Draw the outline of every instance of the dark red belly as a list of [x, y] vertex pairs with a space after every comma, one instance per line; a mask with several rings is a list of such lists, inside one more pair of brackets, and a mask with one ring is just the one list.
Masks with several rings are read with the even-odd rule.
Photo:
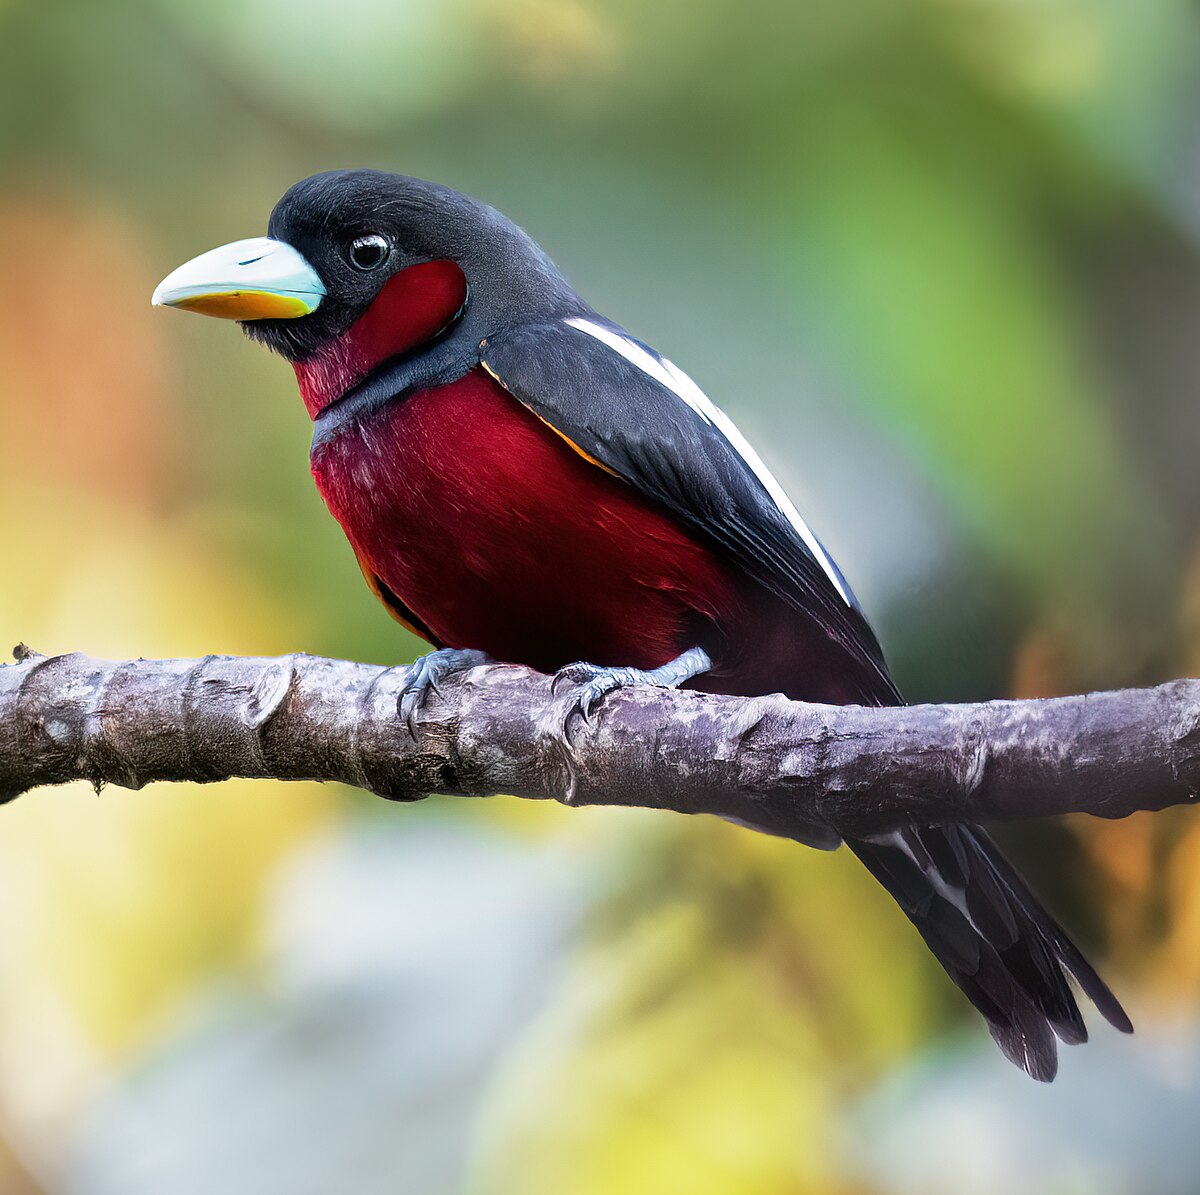
[[495, 658], [550, 671], [578, 659], [606, 665], [657, 666], [695, 644], [706, 646], [719, 668], [702, 686], [729, 692], [782, 691], [834, 700], [825, 682], [812, 689], [799, 678], [827, 672], [821, 644], [806, 636], [799, 620], [663, 510], [583, 456], [478, 369], [454, 384], [424, 391], [391, 405], [314, 450], [312, 465], [318, 488], [363, 562], [445, 646], [481, 648]]

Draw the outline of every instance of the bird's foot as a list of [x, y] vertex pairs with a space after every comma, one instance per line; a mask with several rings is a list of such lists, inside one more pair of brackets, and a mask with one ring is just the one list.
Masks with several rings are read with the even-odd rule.
[[487, 654], [479, 650], [444, 648], [429, 653], [419, 658], [410, 665], [403, 689], [397, 701], [397, 712], [406, 724], [411, 735], [417, 737], [416, 719], [430, 691], [441, 697], [440, 683], [455, 673], [493, 662]]
[[627, 667], [605, 667], [583, 662], [571, 664], [559, 670], [552, 679], [551, 690], [556, 699], [551, 706], [543, 723], [543, 732], [556, 743], [569, 759], [574, 747], [572, 725], [575, 720], [584, 726], [590, 726], [593, 713], [606, 695], [624, 686], [643, 685], [673, 689], [711, 668], [711, 659], [701, 647], [693, 647], [662, 666], [649, 670]]

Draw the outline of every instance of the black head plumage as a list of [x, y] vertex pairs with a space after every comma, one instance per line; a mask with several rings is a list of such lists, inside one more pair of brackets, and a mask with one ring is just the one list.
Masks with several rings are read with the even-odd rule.
[[342, 333], [365, 311], [387, 280], [409, 266], [429, 260], [452, 260], [462, 268], [469, 286], [473, 329], [481, 338], [519, 321], [587, 310], [543, 250], [520, 227], [491, 206], [436, 183], [377, 170], [330, 170], [299, 181], [282, 196], [269, 218], [268, 235], [297, 249], [317, 271], [328, 292], [319, 309], [302, 319], [256, 320], [242, 324], [248, 335], [293, 360], [302, 360]]

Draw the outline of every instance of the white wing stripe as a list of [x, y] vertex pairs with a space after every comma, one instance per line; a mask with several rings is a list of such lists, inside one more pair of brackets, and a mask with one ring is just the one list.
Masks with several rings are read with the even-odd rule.
[[584, 318], [574, 317], [565, 321], [568, 325], [589, 335], [604, 344], [672, 392], [708, 423], [719, 431], [760, 481], [780, 511], [801, 537], [838, 592], [847, 603], [851, 604], [846, 588], [828, 554], [812, 532], [786, 493], [753, 448], [726, 414], [711, 401], [691, 378], [667, 359], [656, 357], [638, 344], [611, 329]]

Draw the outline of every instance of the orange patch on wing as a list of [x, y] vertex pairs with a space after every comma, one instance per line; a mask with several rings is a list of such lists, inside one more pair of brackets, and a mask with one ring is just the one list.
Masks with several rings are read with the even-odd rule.
[[389, 600], [389, 592], [385, 592], [383, 584], [371, 565], [355, 550], [355, 556], [368, 587], [394, 620], [416, 637], [432, 642], [431, 635], [427, 628], [419, 627], [405, 617], [395, 601]]
[[[557, 435], [576, 453], [591, 464], [614, 477], [624, 481], [620, 474], [589, 453], [574, 441], [564, 432], [526, 403], [522, 402], [523, 406], [530, 410], [542, 423]], [[510, 396], [512, 392], [500, 376], [491, 369], [486, 361], [481, 361], [482, 367]], [[484, 341], [483, 346], [488, 342]]]

